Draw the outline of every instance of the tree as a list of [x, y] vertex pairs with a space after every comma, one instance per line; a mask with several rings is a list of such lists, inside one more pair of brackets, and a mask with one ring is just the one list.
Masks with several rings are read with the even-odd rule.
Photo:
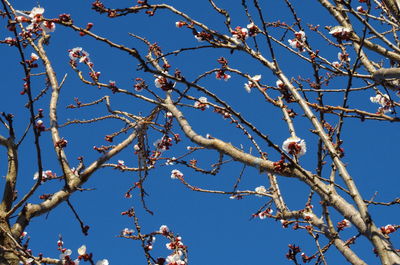
[[[201, 254], [179, 236], [180, 230], [196, 229], [202, 223], [189, 223], [202, 217], [193, 214], [206, 206], [209, 219], [220, 210], [240, 208], [253, 220], [248, 225], [281, 227], [280, 234], [294, 228], [310, 239], [308, 243], [296, 239], [298, 233], [291, 232], [288, 250], [277, 249], [282, 262], [285, 250], [288, 263], [335, 264], [346, 261], [352, 264], [400, 264], [400, 258], [393, 234], [400, 226], [393, 224], [399, 216], [394, 210], [399, 202], [393, 169], [396, 131], [400, 68], [400, 44], [398, 39], [399, 7], [395, 0], [375, 1], [318, 0], [313, 3], [296, 1], [200, 1], [193, 3], [178, 1], [173, 5], [148, 1], [126, 2], [122, 8], [96, 0], [90, 5], [79, 3], [41, 3], [34, 7], [2, 0], [2, 14], [7, 36], [2, 40], [4, 93], [0, 144], [5, 148], [8, 161], [2, 187], [4, 191], [0, 211], [0, 264], [109, 264], [107, 253], [96, 252], [96, 246], [82, 245], [76, 254], [70, 250], [72, 244], [62, 239], [84, 241], [68, 228], [79, 224], [82, 235], [99, 244], [101, 233], [115, 234], [115, 228], [120, 232], [117, 239], [106, 238], [110, 242], [123, 241], [127, 249], [133, 249], [122, 239], [133, 240], [143, 252], [146, 264], [189, 264], [188, 249], [197, 257]], [[248, 256], [259, 242], [278, 241], [278, 233], [267, 231], [276, 238], [258, 239], [259, 235], [238, 234], [246, 228], [238, 228], [234, 237], [240, 245], [245, 238], [256, 238], [245, 247], [240, 246], [242, 256]], [[223, 236], [211, 233], [212, 227], [205, 227], [202, 231], [214, 247]], [[205, 255], [208, 263], [236, 263], [233, 250], [233, 259]], [[49, 215], [63, 224], [52, 228], [45, 217]], [[173, 223], [155, 228], [160, 211], [163, 223]], [[209, 198], [222, 197], [233, 200], [208, 202]], [[155, 243], [155, 237], [167, 242], [166, 248]], [[193, 198], [203, 198], [207, 201], [202, 207]], [[268, 262], [276, 258], [268, 246]], [[61, 233], [56, 244], [54, 238], [54, 229]], [[129, 263], [120, 257], [111, 263]], [[51, 230], [52, 238], [45, 238], [46, 229]], [[102, 219], [111, 216], [106, 227]], [[142, 256], [131, 263], [144, 262]], [[119, 226], [128, 219], [129, 227]], [[221, 225], [232, 230], [231, 223]], [[193, 264], [205, 262], [193, 258]], [[30, 176], [35, 171], [33, 184]]]

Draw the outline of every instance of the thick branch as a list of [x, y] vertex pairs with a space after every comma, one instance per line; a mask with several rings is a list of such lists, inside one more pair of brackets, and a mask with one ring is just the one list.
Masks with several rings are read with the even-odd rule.
[[6, 139], [2, 136], [0, 136], [0, 145], [4, 145], [7, 149], [8, 162], [8, 166], [5, 185], [4, 189], [2, 202], [0, 206], [0, 215], [2, 215], [9, 211], [11, 207], [15, 197], [15, 188], [18, 171], [18, 163], [17, 148], [12, 139]]
[[400, 79], [400, 68], [381, 68], [374, 72], [372, 76], [375, 81], [380, 82], [389, 79]]
[[32, 46], [38, 51], [39, 55], [43, 62], [46, 70], [47, 76], [51, 85], [52, 91], [49, 112], [50, 124], [50, 128], [52, 136], [54, 148], [62, 168], [63, 172], [68, 184], [74, 175], [68, 163], [66, 155], [63, 149], [59, 147], [57, 143], [61, 140], [58, 129], [57, 110], [57, 105], [60, 89], [56, 76], [56, 74], [52, 67], [51, 63], [43, 47], [43, 43], [45, 39], [45, 35], [44, 37], [40, 38], [37, 46], [32, 42]]

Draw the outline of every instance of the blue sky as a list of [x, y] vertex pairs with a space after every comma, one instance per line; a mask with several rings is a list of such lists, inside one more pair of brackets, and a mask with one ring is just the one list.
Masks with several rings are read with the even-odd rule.
[[[34, 254], [42, 253], [46, 256], [58, 256], [57, 246], [58, 234], [62, 235], [66, 247], [74, 251], [83, 244], [94, 254], [95, 260], [107, 258], [112, 265], [133, 264], [146, 264], [139, 242], [118, 237], [122, 228], [133, 228], [132, 220], [120, 214], [134, 205], [144, 233], [155, 231], [164, 224], [181, 237], [188, 247], [190, 264], [291, 264], [285, 257], [288, 244], [297, 244], [309, 256], [316, 251], [314, 241], [302, 230], [283, 229], [279, 221], [251, 219], [251, 215], [267, 202], [265, 198], [247, 197], [242, 200], [230, 200], [229, 196], [191, 192], [178, 181], [170, 178], [171, 169], [180, 169], [191, 184], [204, 188], [231, 191], [243, 167], [238, 163], [229, 163], [215, 176], [201, 174], [179, 166], [167, 166], [160, 162], [155, 170], [151, 171], [145, 185], [147, 206], [156, 214], [150, 215], [142, 208], [137, 191], [130, 200], [123, 197], [128, 188], [139, 179], [137, 174], [107, 168], [97, 172], [83, 187], [94, 190], [75, 193], [70, 200], [85, 223], [90, 226], [89, 235], [83, 237], [78, 224], [65, 202], [47, 215], [33, 219], [27, 231], [31, 237], [29, 245]], [[82, 84], [69, 66], [68, 50], [79, 46], [88, 52], [96, 70], [101, 72], [101, 81], [115, 80], [119, 87], [133, 91], [134, 78], [144, 78], [153, 90], [154, 76], [137, 70], [137, 61], [122, 52], [95, 41], [87, 36], [81, 37], [70, 29], [57, 26], [46, 50], [60, 81], [64, 74], [69, 74], [62, 89], [58, 110], [60, 123], [77, 118], [88, 119], [107, 113], [104, 104], [85, 109], [66, 109], [76, 96], [83, 102], [89, 102], [110, 94], [113, 107], [135, 114], [146, 113], [153, 107], [138, 100]], [[344, 161], [366, 200], [378, 192], [376, 201], [390, 201], [398, 196], [398, 173], [395, 169], [399, 125], [373, 121], [362, 122], [355, 119], [346, 121], [343, 132], [345, 154]], [[45, 17], [54, 18], [63, 13], [71, 14], [74, 23], [83, 27], [89, 22], [95, 23], [92, 32], [146, 53], [147, 48], [129, 36], [128, 32], [147, 37], [150, 42], [157, 42], [164, 52], [200, 45], [188, 30], [175, 28], [176, 17], [162, 10], [153, 17], [141, 14], [112, 19], [100, 15], [91, 10], [91, 1], [58, 1], [42, 0], [39, 4], [46, 9]], [[213, 74], [201, 82], [227, 102], [279, 145], [290, 136], [280, 110], [265, 103], [260, 94], [246, 92], [242, 86], [247, 81], [234, 74], [228, 82], [215, 79]], [[169, 58], [172, 69], [179, 68], [190, 81], [205, 71], [219, 67], [216, 59], [222, 56], [228, 59], [230, 67], [239, 69], [250, 75], [262, 74], [261, 83], [274, 87], [276, 79], [267, 69], [243, 54], [215, 49], [202, 49]], [[27, 99], [21, 95], [23, 72], [18, 62], [16, 49], [1, 45], [3, 94], [0, 111], [15, 114], [16, 134], [20, 137], [29, 120], [28, 110], [23, 107]], [[107, 145], [103, 137], [119, 129], [120, 123], [106, 120], [86, 126], [74, 125], [61, 129], [61, 133], [69, 142], [66, 150], [70, 163], [77, 165], [77, 157], [83, 155], [88, 163], [98, 157], [92, 146]], [[204, 112], [183, 107], [183, 112], [198, 133], [203, 135], [210, 134], [249, 151], [250, 145], [240, 130], [208, 109]], [[166, 2], [187, 13], [192, 17], [226, 34], [223, 18], [212, 9], [207, 1], [188, 1], [179, 0]], [[20, 149], [20, 168], [18, 192], [23, 195], [34, 183], [33, 174], [38, 170], [31, 132]], [[300, 115], [294, 120], [297, 134], [307, 142], [308, 152], [301, 160], [304, 168], [314, 172], [316, 167], [317, 137], [310, 132], [311, 124], [301, 116], [302, 112], [297, 105], [293, 107]], [[316, 4], [292, 1], [304, 25], [335, 26], [335, 21]], [[296, 179], [279, 178], [290, 209], [303, 209], [310, 189]], [[276, 47], [279, 62], [287, 77], [312, 77], [310, 67], [282, 48]], [[289, 24], [294, 21], [281, 1], [262, 1], [267, 21], [285, 21]], [[61, 175], [52, 146], [50, 133], [46, 132], [41, 137], [44, 167]], [[267, 176], [251, 168], [246, 168], [239, 189], [252, 190], [261, 185], [269, 186]], [[400, 217], [397, 209], [371, 205], [370, 210], [378, 226], [396, 222]], [[349, 105], [375, 113], [377, 106], [368, 100], [376, 94], [371, 90], [351, 93]], [[244, 26], [248, 23], [239, 1], [218, 1], [218, 5], [231, 11], [232, 26]], [[312, 45], [331, 61], [336, 60], [338, 49], [328, 45], [307, 29], [306, 33]], [[361, 238], [352, 248], [371, 265], [379, 262], [372, 252], [372, 246]], [[194, 156], [205, 169], [217, 161], [219, 155], [215, 151], [203, 150]], [[120, 158], [129, 166], [136, 166], [137, 159], [131, 146], [109, 162], [115, 163]], [[164, 153], [163, 157], [177, 157], [186, 152], [186, 146], [194, 144], [185, 139]], [[62, 187], [61, 181], [46, 182], [31, 200], [39, 203], [38, 196], [43, 193], [51, 193]], [[165, 239], [158, 237], [153, 250], [155, 256], [166, 256], [171, 253], [165, 248]], [[344, 260], [333, 247], [327, 254], [329, 264], [343, 264]], [[24, 1], [13, 6], [20, 10], [30, 10], [37, 5], [37, 1]], [[127, 7], [136, 1], [103, 1], [109, 7]], [[342, 96], [331, 93], [324, 98], [332, 105], [340, 105]], [[44, 88], [44, 77], [39, 77], [32, 82], [34, 94]], [[35, 106], [44, 110], [48, 114], [49, 91]], [[346, 87], [346, 78], [337, 78], [329, 87]], [[262, 143], [271, 160], [278, 160], [280, 155]], [[352, 228], [342, 232], [346, 240], [357, 233]], [[3, 19], [0, 40], [9, 36]], [[149, 144], [158, 139], [162, 134], [153, 132], [149, 136]], [[265, 41], [260, 40], [259, 45], [268, 58]], [[0, 163], [0, 174], [6, 174], [6, 163]], [[333, 213], [335, 223], [341, 221], [341, 217]], [[4, 149], [0, 154], [1, 161], [6, 161]], [[335, 116], [328, 119], [333, 125], [338, 120]], [[320, 199], [315, 196], [312, 204], [318, 205]], [[174, 132], [183, 134], [175, 123]], [[203, 96], [200, 92], [193, 91], [192, 96]], [[354, 81], [354, 87], [363, 85], [360, 81]], [[25, 52], [28, 56], [33, 50], [28, 47]], [[78, 65], [83, 72], [87, 72], [83, 65]], [[289, 32], [284, 41], [293, 37]], [[329, 172], [328, 166], [324, 173], [325, 178]], [[6, 135], [5, 129], [1, 128], [0, 133]], [[398, 243], [398, 237], [393, 237], [393, 242]], [[34, 71], [42, 73], [43, 67]], [[42, 120], [48, 125], [47, 116]], [[185, 89], [179, 84], [178, 89]]]

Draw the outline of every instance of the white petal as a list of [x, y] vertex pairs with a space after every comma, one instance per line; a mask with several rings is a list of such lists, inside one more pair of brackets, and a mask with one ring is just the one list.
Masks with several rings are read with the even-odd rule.
[[79, 255], [83, 255], [86, 254], [86, 247], [87, 246], [83, 245], [77, 250]]
[[45, 8], [39, 7], [34, 7], [31, 11], [30, 15], [28, 16], [32, 18], [36, 15], [40, 15], [43, 14], [45, 10], [43, 9]]
[[109, 265], [109, 261], [106, 259], [102, 259], [104, 260], [100, 260], [96, 262], [96, 265]]
[[259, 75], [256, 75], [251, 78], [254, 82], [255, 81], [258, 82], [261, 78], [263, 76]]

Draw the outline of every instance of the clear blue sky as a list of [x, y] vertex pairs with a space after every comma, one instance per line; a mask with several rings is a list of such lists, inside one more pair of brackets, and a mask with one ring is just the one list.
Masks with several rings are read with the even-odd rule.
[[[112, 265], [146, 264], [139, 242], [117, 237], [124, 228], [133, 228], [132, 220], [119, 214], [132, 206], [136, 208], [143, 232], [156, 231], [163, 223], [182, 237], [184, 243], [189, 248], [189, 264], [291, 264], [285, 257], [288, 244], [297, 244], [309, 256], [316, 251], [314, 241], [302, 230], [282, 229], [279, 220], [250, 218], [268, 199], [249, 196], [242, 200], [231, 200], [228, 196], [199, 193], [187, 190], [179, 181], [170, 178], [171, 169], [181, 169], [189, 183], [204, 188], [230, 191], [239, 175], [242, 165], [231, 162], [216, 176], [204, 175], [179, 166], [166, 166], [161, 163], [151, 172], [145, 184], [147, 205], [155, 214], [151, 216], [143, 210], [137, 192], [132, 199], [124, 198], [125, 191], [138, 179], [137, 174], [110, 169], [99, 170], [84, 187], [93, 190], [74, 194], [70, 200], [86, 224], [90, 225], [89, 236], [83, 236], [73, 214], [64, 203], [49, 214], [33, 219], [26, 232], [31, 236], [30, 247], [35, 255], [42, 253], [46, 256], [58, 256], [57, 246], [58, 234], [62, 235], [66, 247], [76, 251], [83, 243], [94, 256], [94, 260], [107, 258]], [[143, 77], [153, 89], [153, 76], [136, 70], [137, 61], [123, 53], [58, 25], [46, 50], [60, 81], [66, 73], [67, 78], [62, 90], [58, 109], [60, 123], [77, 118], [86, 119], [107, 114], [102, 104], [91, 109], [71, 110], [66, 108], [76, 96], [83, 102], [93, 101], [112, 92], [82, 84], [69, 66], [68, 50], [79, 46], [89, 52], [102, 81], [115, 80], [120, 88], [133, 90], [134, 78]], [[343, 131], [345, 158], [348, 168], [367, 200], [378, 190], [376, 201], [389, 201], [398, 196], [398, 171], [393, 169], [398, 161], [398, 125], [373, 121], [349, 120]], [[45, 8], [45, 17], [54, 18], [63, 13], [71, 14], [74, 23], [83, 27], [89, 22], [94, 23], [93, 32], [129, 47], [134, 47], [143, 52], [148, 51], [141, 43], [129, 36], [128, 32], [147, 37], [150, 42], [157, 42], [165, 52], [180, 48], [200, 45], [188, 30], [175, 28], [176, 17], [165, 11], [160, 11], [153, 17], [141, 14], [112, 19], [100, 15], [91, 10], [91, 1], [59, 1], [41, 0], [40, 5]], [[228, 82], [215, 79], [212, 75], [201, 83], [228, 102], [279, 145], [290, 136], [280, 110], [267, 105], [259, 94], [246, 92], [242, 85], [247, 81], [231, 73], [232, 77]], [[228, 59], [229, 65], [251, 75], [262, 74], [261, 83], [274, 86], [276, 79], [264, 68], [243, 54], [213, 49], [204, 49], [169, 58], [172, 69], [179, 68], [189, 80], [208, 70], [219, 67], [216, 59], [222, 56]], [[21, 96], [23, 72], [19, 63], [16, 49], [1, 45], [2, 62], [0, 75], [3, 89], [0, 111], [14, 114], [17, 134], [20, 138], [29, 118], [28, 111], [23, 107], [27, 97]], [[71, 164], [77, 163], [76, 157], [83, 155], [88, 163], [99, 155], [91, 147], [106, 144], [104, 136], [117, 130], [119, 123], [106, 121], [88, 126], [71, 126], [61, 130], [61, 134], [69, 141], [66, 151]], [[183, 108], [185, 113], [197, 132], [203, 135], [208, 133], [247, 150], [251, 145], [238, 129], [208, 109], [204, 112]], [[222, 16], [216, 14], [207, 1], [188, 1], [179, 0], [166, 2], [187, 13], [192, 17], [227, 35]], [[18, 188], [20, 196], [34, 183], [33, 174], [38, 170], [31, 132], [20, 150], [20, 170]], [[307, 142], [309, 152], [301, 159], [306, 169], [314, 171], [316, 166], [317, 137], [310, 132], [311, 124], [301, 117], [302, 111], [294, 106], [299, 115], [295, 122], [297, 134]], [[315, 3], [293, 0], [304, 27], [307, 23], [333, 26], [337, 24]], [[297, 180], [283, 178], [281, 185], [290, 209], [303, 209], [306, 202], [309, 189]], [[296, 57], [277, 47], [279, 62], [288, 77], [312, 77], [310, 68]], [[279, 1], [261, 1], [268, 21], [284, 21], [289, 24], [293, 22], [284, 4]], [[112, 95], [112, 106], [136, 114], [148, 112], [149, 106], [121, 95]], [[44, 133], [41, 139], [43, 147], [44, 167], [61, 175], [61, 170], [56, 162], [50, 134]], [[396, 223], [400, 216], [397, 208], [370, 207], [377, 226]], [[266, 176], [250, 168], [246, 168], [239, 189], [252, 190], [261, 185], [269, 186]], [[246, 26], [248, 22], [239, 1], [215, 1], [231, 12], [232, 26]], [[372, 90], [351, 94], [351, 106], [375, 113], [377, 106], [369, 101], [369, 97], [375, 95]], [[334, 61], [339, 50], [328, 45], [307, 29], [306, 33], [313, 46], [327, 58]], [[378, 264], [369, 244], [361, 240], [353, 247], [368, 264]], [[200, 165], [207, 168], [218, 160], [218, 153], [210, 151], [201, 151], [196, 157]], [[43, 185], [31, 201], [39, 202], [38, 196], [43, 193], [51, 193], [62, 187], [62, 182], [54, 181]], [[186, 146], [195, 144], [185, 140], [164, 153], [164, 157], [177, 157], [185, 152]], [[135, 166], [137, 161], [130, 146], [110, 163], [122, 158], [128, 166]], [[154, 256], [166, 256], [170, 253], [165, 247], [166, 241], [159, 236], [154, 246]], [[344, 260], [333, 247], [327, 254], [329, 264], [344, 264]], [[37, 1], [12, 1], [17, 10], [30, 10], [37, 5]], [[48, 104], [51, 93], [47, 93], [35, 107], [45, 109], [44, 124], [48, 125]], [[103, 1], [109, 7], [127, 7], [137, 1]], [[43, 76], [33, 81], [34, 94], [44, 88]], [[6, 153], [0, 152], [0, 174], [4, 175], [6, 170]], [[342, 95], [327, 95], [327, 101], [334, 105], [340, 105]], [[279, 155], [262, 143], [272, 160], [279, 160]], [[330, 87], [344, 88], [346, 79], [337, 79]], [[3, 21], [0, 40], [10, 36]], [[161, 135], [154, 133], [148, 137], [150, 145]], [[355, 235], [354, 228], [343, 232], [345, 238]], [[258, 43], [268, 57], [265, 40]], [[334, 222], [343, 220], [334, 213]], [[317, 205], [319, 201], [316, 195], [312, 203]], [[290, 33], [285, 38], [285, 42], [294, 36]], [[183, 135], [175, 124], [174, 131]], [[397, 234], [392, 240], [399, 244]], [[29, 55], [32, 50], [28, 47], [25, 54]], [[34, 71], [42, 73], [43, 67]], [[334, 124], [336, 116], [329, 120]], [[201, 93], [192, 93], [200, 98]], [[355, 82], [354, 87], [363, 85]], [[0, 132], [6, 135], [3, 127]]]

